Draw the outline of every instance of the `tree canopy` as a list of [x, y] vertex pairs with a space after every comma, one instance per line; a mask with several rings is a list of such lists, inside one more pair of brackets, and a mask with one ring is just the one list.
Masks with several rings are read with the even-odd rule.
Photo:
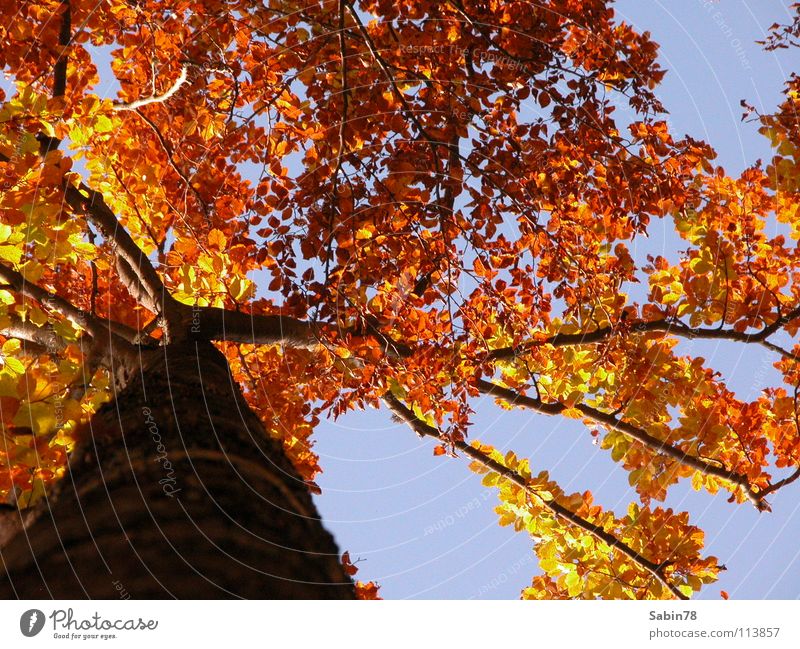
[[[114, 372], [118, 355], [179, 340], [212, 340], [224, 354], [249, 404], [313, 491], [320, 468], [311, 437], [320, 419], [364, 407], [386, 407], [418, 435], [437, 439], [436, 455], [465, 458], [499, 496], [499, 523], [529, 534], [542, 572], [523, 593], [524, 598], [687, 598], [717, 578], [722, 560], [704, 553], [704, 534], [685, 514], [658, 505], [680, 480], [711, 494], [727, 490], [732, 502], [769, 511], [769, 496], [800, 477], [800, 346], [775, 343], [778, 334], [795, 337], [800, 326], [800, 167], [799, 78], [788, 79], [783, 102], [767, 115], [744, 106], [773, 146], [773, 156], [733, 176], [717, 165], [710, 144], [670, 133], [659, 97], [658, 44], [618, 19], [607, 0], [490, 1], [286, 0], [0, 0], [0, 64], [9, 82], [0, 89], [0, 423], [0, 497], [25, 507], [64, 474], [76, 434], [124, 380]], [[567, 494], [536, 461], [489, 447], [470, 421], [478, 395], [488, 395], [504, 406], [582, 420], [635, 488], [639, 499], [618, 513], [596, 505], [591, 490]], [[767, 348], [784, 380], [750, 401], [740, 399], [702, 358], [678, 351], [681, 339], [712, 339]], [[668, 222], [686, 245], [669, 256], [636, 257], [631, 246], [656, 221]], [[798, 23], [773, 27], [767, 48], [793, 47], [797, 39]], [[776, 221], [786, 234], [770, 235]], [[374, 583], [360, 591], [374, 597]]]

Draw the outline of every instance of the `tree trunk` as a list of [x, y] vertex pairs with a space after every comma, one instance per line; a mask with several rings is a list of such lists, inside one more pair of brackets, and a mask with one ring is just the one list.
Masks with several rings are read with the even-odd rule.
[[337, 545], [321, 523], [306, 487], [275, 441], [270, 440], [256, 415], [248, 408], [230, 373], [223, 355], [208, 343], [189, 343], [151, 351], [115, 400], [105, 405], [93, 418], [86, 437], [73, 454], [67, 476], [49, 494], [37, 519], [0, 550], [6, 574], [0, 574], [0, 598], [115, 598], [128, 595], [135, 598], [353, 598], [353, 583], [341, 567]]

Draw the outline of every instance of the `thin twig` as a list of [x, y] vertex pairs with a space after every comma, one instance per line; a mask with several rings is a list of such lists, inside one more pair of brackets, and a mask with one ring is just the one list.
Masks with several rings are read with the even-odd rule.
[[183, 65], [179, 75], [171, 87], [162, 94], [132, 101], [127, 103], [119, 102], [115, 102], [113, 106], [114, 110], [119, 111], [132, 111], [151, 104], [164, 102], [174, 95], [187, 80], [188, 65]]

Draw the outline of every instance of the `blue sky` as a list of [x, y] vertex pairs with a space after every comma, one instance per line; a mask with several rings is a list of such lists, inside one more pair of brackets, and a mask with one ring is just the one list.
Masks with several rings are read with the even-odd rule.
[[[324, 473], [317, 479], [324, 493], [315, 499], [328, 528], [359, 563], [359, 578], [380, 581], [384, 598], [516, 598], [538, 570], [528, 536], [497, 525], [494, 492], [481, 486], [479, 477], [470, 473], [463, 459], [433, 458], [431, 442], [418, 440], [405, 426], [391, 421], [385, 410], [350, 413], [335, 422], [323, 421], [315, 437]], [[619, 18], [650, 32], [659, 44], [662, 66], [669, 70], [659, 94], [668, 110], [671, 131], [678, 136], [687, 133], [710, 142], [719, 152], [718, 162], [734, 173], [770, 153], [765, 139], [757, 133], [755, 125], [741, 123], [741, 98], [767, 111], [779, 102], [781, 86], [791, 70], [791, 53], [766, 53], [756, 44], [770, 24], [787, 19], [789, 2], [770, 0], [761, 2], [688, 0], [673, 2], [625, 0], [616, 3]], [[722, 588], [735, 598], [797, 598], [800, 594], [800, 564], [796, 540], [800, 534], [800, 499], [791, 487], [773, 497], [773, 514], [758, 514], [752, 507], [727, 504], [725, 496], [693, 492], [688, 482], [674, 486], [666, 505], [691, 512], [693, 522], [706, 530], [707, 553], [718, 556], [728, 569], [717, 584], [706, 587], [699, 597], [717, 599]], [[625, 474], [607, 455], [594, 444], [582, 423], [520, 411], [504, 412], [488, 398], [475, 403], [473, 436], [531, 458], [533, 470], [548, 469], [567, 491], [591, 489], [600, 503], [621, 513], [635, 496]], [[778, 382], [771, 357], [760, 349], [696, 340], [692, 346], [682, 342], [679, 350], [705, 357], [708, 364], [728, 377], [729, 385], [741, 398], [754, 399], [761, 388]], [[677, 242], [669, 222], [651, 224], [650, 237], [637, 242], [637, 258], [649, 252], [673, 256]]]

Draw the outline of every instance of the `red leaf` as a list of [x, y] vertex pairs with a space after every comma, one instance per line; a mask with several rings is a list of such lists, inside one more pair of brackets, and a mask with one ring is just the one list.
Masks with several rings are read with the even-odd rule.
[[349, 551], [345, 551], [342, 556], [342, 564], [345, 571], [349, 576], [353, 576], [358, 572], [358, 568], [352, 563], [350, 558]]

